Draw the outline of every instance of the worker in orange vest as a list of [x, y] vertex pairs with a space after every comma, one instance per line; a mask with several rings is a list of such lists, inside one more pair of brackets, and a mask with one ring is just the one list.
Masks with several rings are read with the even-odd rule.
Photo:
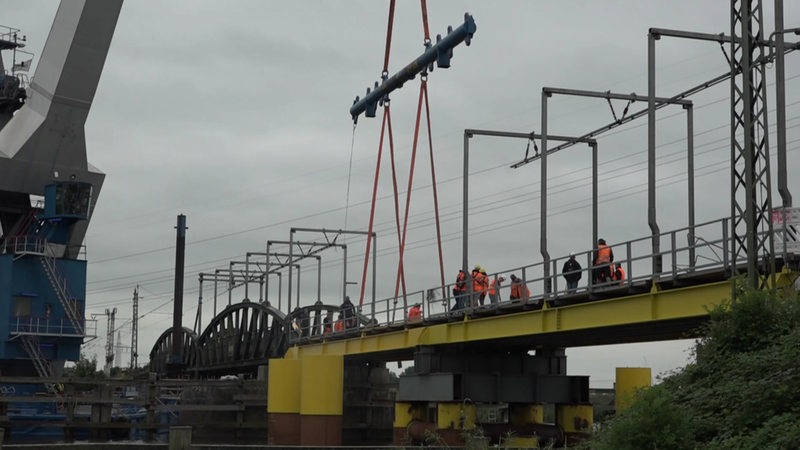
[[415, 303], [409, 310], [408, 315], [408, 321], [411, 322], [421, 321], [422, 319], [422, 313], [421, 306], [419, 303]]
[[489, 285], [488, 292], [491, 303], [496, 305], [501, 301], [498, 292], [498, 290], [503, 281], [505, 281], [505, 277], [502, 275], [500, 275], [495, 278], [491, 280]]
[[468, 292], [467, 287], [467, 273], [463, 270], [459, 270], [457, 277], [456, 282], [452, 289], [453, 296], [455, 299], [455, 304], [452, 309], [453, 311], [465, 308], [466, 306], [466, 296]]
[[606, 241], [601, 238], [598, 242], [597, 246], [594, 250], [593, 270], [594, 280], [595, 283], [603, 283], [609, 281], [612, 275], [611, 270], [611, 264], [613, 263], [614, 257], [612, 249], [606, 245]]
[[482, 267], [478, 264], [476, 264], [471, 274], [473, 283], [473, 292], [472, 307], [477, 306], [479, 302], [482, 306], [488, 287], [488, 277]]
[[526, 303], [530, 296], [530, 291], [523, 281], [514, 274], [510, 275], [511, 281], [511, 285], [510, 300], [521, 300]]
[[618, 263], [614, 265], [613, 264], [612, 278], [613, 280], [618, 281], [619, 281], [620, 286], [624, 284], [625, 276], [626, 274], [622, 264]]
[[335, 321], [334, 326], [334, 333], [340, 333], [344, 331], [345, 327], [345, 325], [343, 317], [341, 313], [340, 313], [337, 320]]

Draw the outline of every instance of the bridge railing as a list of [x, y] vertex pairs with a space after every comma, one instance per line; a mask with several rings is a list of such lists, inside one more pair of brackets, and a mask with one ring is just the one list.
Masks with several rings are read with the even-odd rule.
[[[684, 274], [702, 271], [724, 269], [729, 266], [729, 219], [725, 218], [662, 233], [659, 237], [662, 270], [653, 274], [652, 236], [648, 236], [610, 245], [614, 255], [614, 263], [622, 265], [626, 274], [625, 279], [602, 282], [595, 282], [593, 272], [600, 266], [593, 266], [594, 250], [588, 250], [574, 253], [581, 266], [581, 279], [577, 288], [569, 291], [561, 269], [568, 256], [551, 259], [549, 275], [545, 276], [544, 264], [540, 262], [488, 274], [490, 281], [502, 275], [506, 280], [497, 288], [498, 300], [495, 304], [487, 293], [481, 302], [480, 294], [466, 295], [461, 309], [452, 293], [454, 282], [445, 286], [445, 298], [441, 296], [441, 287], [408, 293], [405, 297], [390, 297], [362, 306], [361, 314], [374, 320], [375, 324], [383, 326], [403, 326], [409, 323], [408, 312], [416, 303], [421, 306], [423, 319], [458, 315], [478, 309], [502, 308], [523, 303], [532, 307], [541, 307], [543, 302], [573, 296], [601, 294], [620, 287], [647, 289], [650, 282], [668, 279], [675, 279]], [[530, 297], [511, 300], [511, 273], [520, 279], [530, 292]], [[545, 294], [545, 288], [549, 283], [551, 292]]]
[[[359, 311], [362, 316], [360, 327], [403, 327], [429, 319], [458, 319], [466, 313], [496, 309], [500, 311], [523, 304], [532, 308], [542, 307], [546, 303], [551, 307], [574, 299], [584, 301], [649, 290], [653, 283], [675, 282], [693, 274], [726, 277], [733, 272], [734, 266], [741, 266], [746, 260], [730, 261], [732, 242], [729, 217], [661, 233], [658, 237], [660, 246], [661, 270], [653, 272], [652, 236], [644, 237], [609, 245], [614, 253], [614, 263], [622, 265], [626, 274], [624, 279], [601, 282], [594, 281], [593, 250], [576, 252], [575, 257], [581, 265], [581, 281], [576, 289], [568, 290], [561, 269], [568, 256], [551, 259], [549, 274], [545, 276], [544, 264], [540, 262], [488, 274], [490, 280], [503, 275], [506, 281], [497, 288], [498, 301], [494, 303], [488, 294], [481, 300], [479, 294], [467, 295], [460, 300], [453, 296], [454, 283], [444, 286], [445, 296], [441, 296], [442, 286], [409, 293], [405, 296], [385, 298], [362, 306]], [[510, 299], [512, 274], [521, 280], [531, 293], [527, 298]], [[421, 319], [409, 319], [409, 309], [418, 303], [421, 308]], [[551, 290], [545, 293], [548, 284]]]

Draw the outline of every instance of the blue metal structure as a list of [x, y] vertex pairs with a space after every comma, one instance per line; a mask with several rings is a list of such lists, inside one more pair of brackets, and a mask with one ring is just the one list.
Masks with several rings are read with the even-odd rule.
[[[16, 28], [0, 35], [0, 145], [0, 376], [60, 376], [65, 362], [78, 360], [84, 340], [95, 336], [96, 322], [85, 318], [87, 264], [84, 258], [83, 240], [105, 175], [87, 161], [84, 128], [123, 1], [77, 0], [60, 4], [32, 82], [28, 82], [29, 60], [17, 65], [18, 48], [23, 46]], [[13, 52], [12, 65], [3, 64], [3, 56]]]

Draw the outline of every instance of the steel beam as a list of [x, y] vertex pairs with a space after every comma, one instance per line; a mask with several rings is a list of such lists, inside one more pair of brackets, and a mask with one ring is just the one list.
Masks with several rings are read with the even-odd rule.
[[[693, 323], [697, 320], [708, 317], [709, 310], [730, 298], [730, 282], [724, 281], [690, 287], [591, 302], [567, 307], [538, 310], [445, 323], [376, 334], [364, 334], [355, 338], [314, 343], [290, 348], [285, 357], [292, 359], [312, 355], [356, 355], [411, 351], [421, 345], [442, 345], [459, 343], [497, 341], [527, 337], [529, 343], [548, 336], [553, 339], [590, 329], [604, 329], [609, 335], [613, 335], [613, 328], [647, 324], [647, 333], [660, 333], [659, 328], [662, 323], [684, 320]], [[576, 342], [571, 346], [587, 346], [596, 345], [597, 333], [593, 333]], [[632, 342], [630, 338], [621, 337], [617, 343]], [[676, 331], [673, 338], [684, 336], [685, 331]], [[636, 334], [636, 341], [640, 342], [647, 336]]]
[[465, 12], [463, 24], [454, 30], [448, 30], [448, 34], [443, 38], [438, 35], [436, 44], [427, 43], [425, 52], [394, 75], [388, 79], [384, 73], [384, 79], [380, 85], [376, 82], [373, 90], [368, 89], [364, 98], [357, 97], [349, 111], [354, 122], [363, 111], [367, 117], [375, 117], [378, 103], [394, 90], [400, 88], [404, 83], [413, 79], [418, 74], [428, 70], [435, 61], [440, 68], [449, 68], [454, 46], [455, 47], [464, 41], [468, 47], [476, 30], [476, 24], [471, 15]]

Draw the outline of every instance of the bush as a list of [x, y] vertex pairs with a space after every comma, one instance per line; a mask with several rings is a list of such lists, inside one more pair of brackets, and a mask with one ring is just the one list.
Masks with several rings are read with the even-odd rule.
[[710, 312], [711, 318], [694, 350], [694, 362], [663, 379], [659, 385], [638, 392], [631, 407], [606, 423], [586, 447], [597, 450], [682, 449], [712, 450], [733, 449], [780, 449], [797, 448], [800, 436], [800, 305], [796, 295], [784, 297], [777, 294], [760, 291], [742, 293], [737, 299]]

